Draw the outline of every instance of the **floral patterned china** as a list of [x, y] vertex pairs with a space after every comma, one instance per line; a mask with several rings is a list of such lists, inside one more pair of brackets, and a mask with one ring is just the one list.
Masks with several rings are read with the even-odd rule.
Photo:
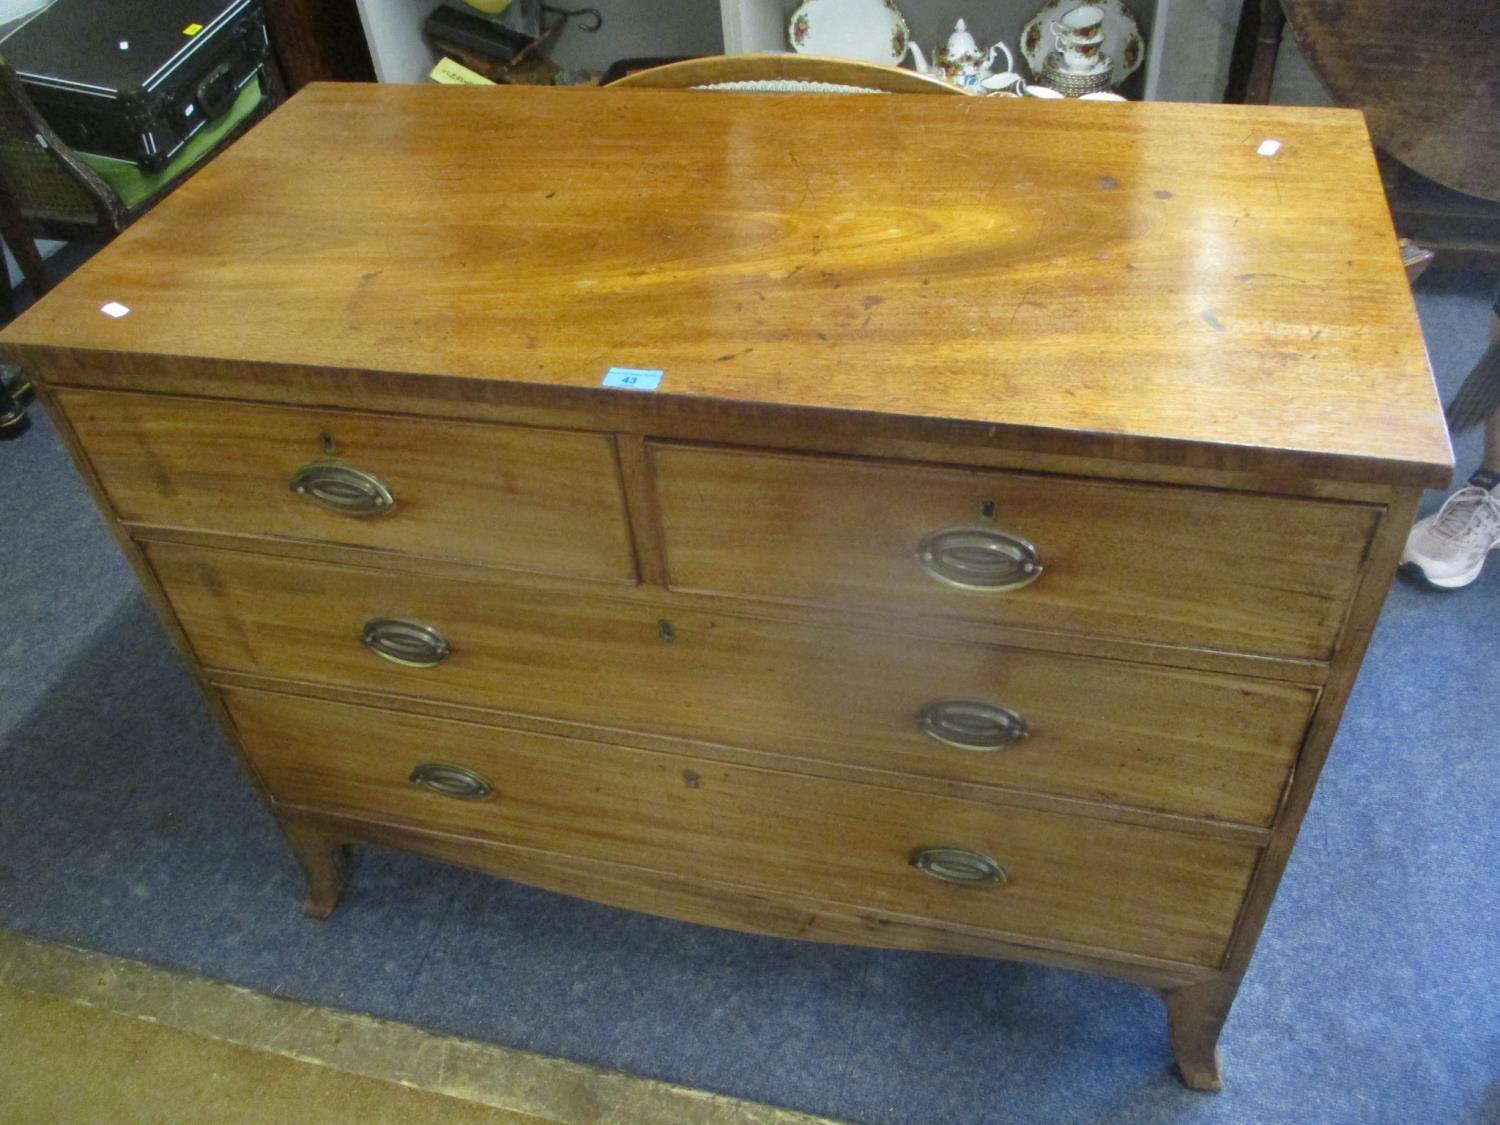
[[[1145, 44], [1133, 15], [1120, 0], [1094, 0], [1093, 6], [1103, 11], [1101, 52], [1113, 62], [1108, 85], [1117, 86], [1142, 65], [1145, 58]], [[1021, 52], [1036, 77], [1041, 78], [1045, 71], [1048, 58], [1061, 46], [1051, 25], [1081, 6], [1077, 0], [1047, 0], [1023, 30], [1020, 42]]]
[[900, 63], [908, 53], [910, 36], [905, 19], [892, 0], [805, 0], [792, 14], [787, 28], [792, 49], [800, 53], [854, 59], [879, 64], [894, 65]]
[[980, 93], [982, 80], [992, 75], [997, 56], [1004, 55], [1006, 73], [1014, 72], [1014, 58], [1004, 43], [998, 41], [987, 50], [980, 47], [968, 30], [965, 19], [959, 18], [946, 44], [935, 51], [933, 63], [929, 64], [916, 41], [909, 44], [914, 66], [918, 71], [941, 79], [971, 93]]

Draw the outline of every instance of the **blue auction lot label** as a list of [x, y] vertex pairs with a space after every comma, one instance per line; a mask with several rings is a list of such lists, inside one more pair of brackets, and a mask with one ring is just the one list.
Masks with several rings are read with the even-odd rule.
[[659, 370], [611, 367], [601, 382], [601, 386], [644, 391], [654, 391], [658, 388], [663, 378], [663, 371]]

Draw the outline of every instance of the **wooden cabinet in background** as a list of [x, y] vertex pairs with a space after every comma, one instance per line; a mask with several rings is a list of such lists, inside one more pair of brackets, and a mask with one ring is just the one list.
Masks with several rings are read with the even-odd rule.
[[355, 0], [263, 0], [272, 46], [288, 89], [292, 92], [313, 81], [374, 81], [375, 74]]
[[34, 373], [80, 466], [308, 876], [310, 914], [334, 909], [348, 844], [381, 843], [631, 909], [787, 937], [1015, 958], [1117, 975], [1161, 991], [1183, 1080], [1218, 1088], [1217, 1038], [1270, 907], [1423, 488], [1446, 483], [1451, 455], [1363, 123], [1345, 111], [862, 96], [772, 98], [721, 93], [319, 86], [303, 92], [1, 335], [0, 350]]

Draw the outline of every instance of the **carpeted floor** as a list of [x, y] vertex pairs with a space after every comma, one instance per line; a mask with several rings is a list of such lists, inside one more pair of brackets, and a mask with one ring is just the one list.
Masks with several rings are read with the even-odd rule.
[[[237, 769], [44, 419], [0, 456], [0, 925], [313, 1001], [816, 1113], [871, 1122], [1500, 1122], [1500, 727], [1494, 716], [1500, 653], [1500, 560], [1469, 590], [1442, 595], [1400, 583], [1393, 592], [1327, 772], [1224, 1040], [1227, 1088], [1220, 1096], [1189, 1094], [1172, 1077], [1159, 1001], [1131, 986], [1060, 971], [944, 956], [843, 949], [743, 936], [629, 914], [386, 853], [362, 852], [350, 893], [328, 923], [304, 920], [295, 868]], [[1439, 380], [1449, 392], [1484, 346], [1491, 281], [1428, 281], [1418, 300]], [[1474, 437], [1459, 444], [1465, 472], [1478, 456]]]

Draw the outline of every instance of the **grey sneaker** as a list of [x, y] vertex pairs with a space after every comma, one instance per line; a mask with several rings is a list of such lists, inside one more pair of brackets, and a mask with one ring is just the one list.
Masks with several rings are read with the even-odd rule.
[[1500, 546], [1500, 495], [1476, 485], [1468, 485], [1451, 494], [1438, 512], [1417, 522], [1410, 531], [1402, 557], [1403, 566], [1413, 567], [1433, 586], [1447, 589], [1464, 587], [1479, 577], [1488, 553]]

